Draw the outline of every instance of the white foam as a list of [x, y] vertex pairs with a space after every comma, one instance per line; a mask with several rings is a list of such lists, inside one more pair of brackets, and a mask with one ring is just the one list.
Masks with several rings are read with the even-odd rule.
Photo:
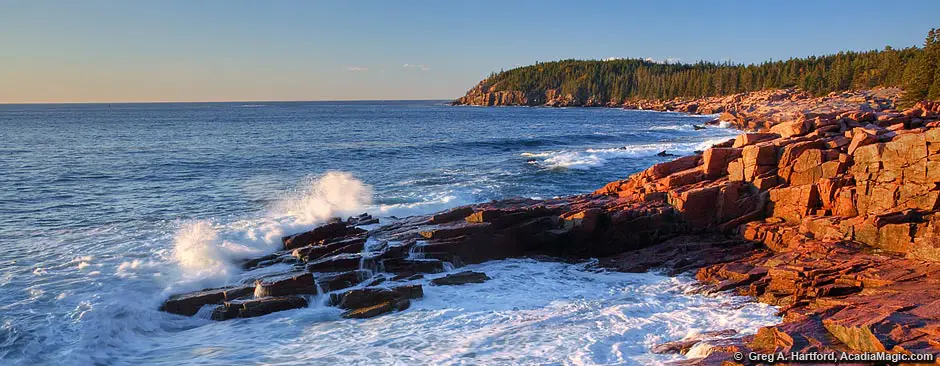
[[473, 203], [471, 200], [463, 199], [453, 194], [444, 193], [428, 199], [416, 202], [393, 204], [384, 204], [375, 206], [367, 211], [374, 213], [373, 215], [386, 217], [390, 216], [403, 217], [432, 213], [467, 204]]
[[280, 202], [276, 210], [293, 217], [297, 223], [308, 224], [321, 222], [340, 214], [351, 213], [371, 204], [373, 192], [371, 187], [356, 179], [350, 173], [333, 171], [313, 179], [309, 179], [307, 184], [297, 193]]
[[[287, 234], [308, 230], [333, 217], [362, 213], [372, 202], [372, 188], [355, 178], [349, 173], [332, 171], [320, 176], [306, 178], [298, 189], [286, 195], [272, 205], [262, 218], [242, 220], [223, 225], [207, 220], [198, 220], [182, 223], [174, 238], [174, 244], [170, 257], [174, 267], [166, 271], [171, 275], [165, 279], [168, 292], [229, 284], [241, 270], [236, 264], [238, 260], [265, 255], [281, 248], [281, 237]], [[124, 274], [151, 267], [136, 260], [119, 266], [117, 274]]]
[[676, 125], [654, 126], [650, 127], [649, 130], [654, 131], [693, 131], [694, 127], [690, 124], [683, 124], [681, 125]]
[[591, 148], [573, 151], [567, 150], [537, 153], [525, 153], [521, 155], [532, 158], [541, 157], [545, 159], [535, 162], [541, 166], [548, 169], [574, 169], [585, 170], [605, 165], [610, 160], [615, 159], [652, 157], [663, 151], [678, 155], [689, 154], [696, 150], [700, 144], [661, 143], [659, 144], [648, 144], [630, 145], [617, 148]]
[[[150, 350], [148, 356], [169, 363], [186, 361], [195, 352], [212, 349], [211, 357], [200, 358], [208, 364], [233, 364], [257, 362], [260, 354], [268, 362], [316, 364], [467, 364], [658, 364], [685, 358], [678, 355], [653, 355], [648, 350], [655, 344], [683, 338], [691, 332], [737, 329], [741, 336], [754, 333], [759, 327], [780, 322], [773, 307], [734, 297], [709, 297], [689, 293], [694, 281], [690, 278], [672, 278], [650, 273], [643, 274], [596, 272], [582, 265], [513, 259], [485, 263], [461, 268], [484, 272], [493, 279], [485, 283], [456, 286], [432, 286], [427, 279], [416, 281], [424, 285], [424, 297], [413, 301], [409, 310], [364, 320], [340, 319], [340, 309], [318, 306], [276, 313], [255, 319], [212, 322], [194, 318], [171, 318], [189, 325], [183, 332], [127, 332], [118, 347]], [[107, 359], [120, 363], [135, 353], [118, 349]]]
[[[669, 154], [676, 155], [687, 155], [697, 151], [701, 151], [734, 137], [738, 131], [733, 129], [720, 129], [716, 128], [706, 130], [688, 142], [672, 142], [637, 144], [616, 147], [590, 148], [575, 150], [570, 149], [554, 151], [530, 152], [521, 153], [520, 156], [527, 158], [528, 162], [547, 169], [567, 169], [586, 170], [602, 166], [614, 159], [639, 158], [655, 157], [659, 153], [664, 151]], [[662, 130], [691, 128], [691, 125], [672, 125], [670, 126], [658, 126]]]

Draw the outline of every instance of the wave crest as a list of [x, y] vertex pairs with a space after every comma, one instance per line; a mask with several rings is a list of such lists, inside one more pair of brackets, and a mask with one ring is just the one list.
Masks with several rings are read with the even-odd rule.
[[178, 270], [177, 281], [170, 283], [169, 287], [193, 288], [225, 284], [240, 271], [236, 263], [240, 260], [272, 253], [281, 248], [281, 237], [287, 234], [304, 231], [333, 217], [363, 212], [372, 202], [372, 188], [345, 172], [331, 171], [323, 175], [306, 179], [301, 188], [273, 204], [267, 215], [261, 218], [237, 221], [226, 225], [219, 225], [207, 220], [200, 220], [184, 223], [175, 233], [171, 259]]

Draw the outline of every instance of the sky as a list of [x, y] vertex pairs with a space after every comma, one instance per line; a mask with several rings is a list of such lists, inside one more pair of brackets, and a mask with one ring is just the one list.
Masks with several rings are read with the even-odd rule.
[[0, 103], [119, 102], [146, 101], [218, 101], [450, 99], [458, 97], [491, 72], [549, 60], [628, 57], [687, 62], [702, 60], [750, 63], [851, 50], [864, 50], [921, 45], [930, 27], [940, 28], [940, 0], [884, 1], [610, 1], [606, 2], [560, 1], [428, 1], [418, 0], [380, 1], [100, 0], [0, 0]]

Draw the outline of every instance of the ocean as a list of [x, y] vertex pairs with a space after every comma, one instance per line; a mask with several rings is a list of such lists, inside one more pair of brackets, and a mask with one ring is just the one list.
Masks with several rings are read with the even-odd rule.
[[214, 323], [203, 314], [185, 318], [156, 310], [170, 294], [245, 281], [260, 273], [246, 273], [235, 264], [240, 259], [259, 256], [280, 248], [280, 236], [309, 229], [330, 218], [369, 212], [385, 221], [488, 200], [515, 197], [541, 198], [586, 193], [670, 158], [657, 153], [687, 154], [734, 136], [738, 131], [722, 127], [692, 128], [714, 117], [602, 108], [451, 107], [444, 101], [357, 102], [304, 102], [0, 105], [0, 321], [0, 364], [129, 365], [230, 364], [656, 364], [684, 357], [649, 353], [651, 345], [709, 331], [732, 328], [746, 333], [779, 321], [773, 308], [727, 295], [711, 296], [693, 294], [691, 277], [600, 272], [589, 265], [514, 259], [472, 265], [494, 279], [485, 283], [451, 287], [431, 287], [405, 311], [365, 320], [341, 320], [339, 309], [325, 306], [321, 295], [310, 307], [253, 318]]

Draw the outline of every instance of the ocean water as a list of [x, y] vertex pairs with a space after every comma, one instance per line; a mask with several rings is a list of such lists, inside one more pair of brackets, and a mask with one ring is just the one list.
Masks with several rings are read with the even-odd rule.
[[446, 106], [442, 101], [403, 102], [340, 102], [47, 105], [0, 105], [0, 299], [0, 364], [402, 364], [655, 364], [682, 357], [649, 354], [650, 345], [706, 331], [732, 328], [747, 332], [777, 321], [772, 308], [737, 298], [689, 294], [690, 278], [599, 272], [584, 264], [553, 263], [519, 259], [473, 265], [494, 278], [487, 283], [454, 287], [425, 287], [425, 296], [406, 311], [366, 320], [346, 320], [316, 297], [310, 307], [251, 319], [213, 322], [202, 316], [184, 317], [156, 311], [160, 303], [171, 293], [233, 283], [259, 274], [242, 272], [232, 261], [276, 251], [282, 235], [308, 229], [333, 216], [369, 212], [386, 220], [510, 196], [542, 198], [588, 192], [671, 157], [655, 156], [659, 152], [685, 154], [736, 135], [727, 128], [692, 129], [710, 117], [611, 109], [487, 108]]

